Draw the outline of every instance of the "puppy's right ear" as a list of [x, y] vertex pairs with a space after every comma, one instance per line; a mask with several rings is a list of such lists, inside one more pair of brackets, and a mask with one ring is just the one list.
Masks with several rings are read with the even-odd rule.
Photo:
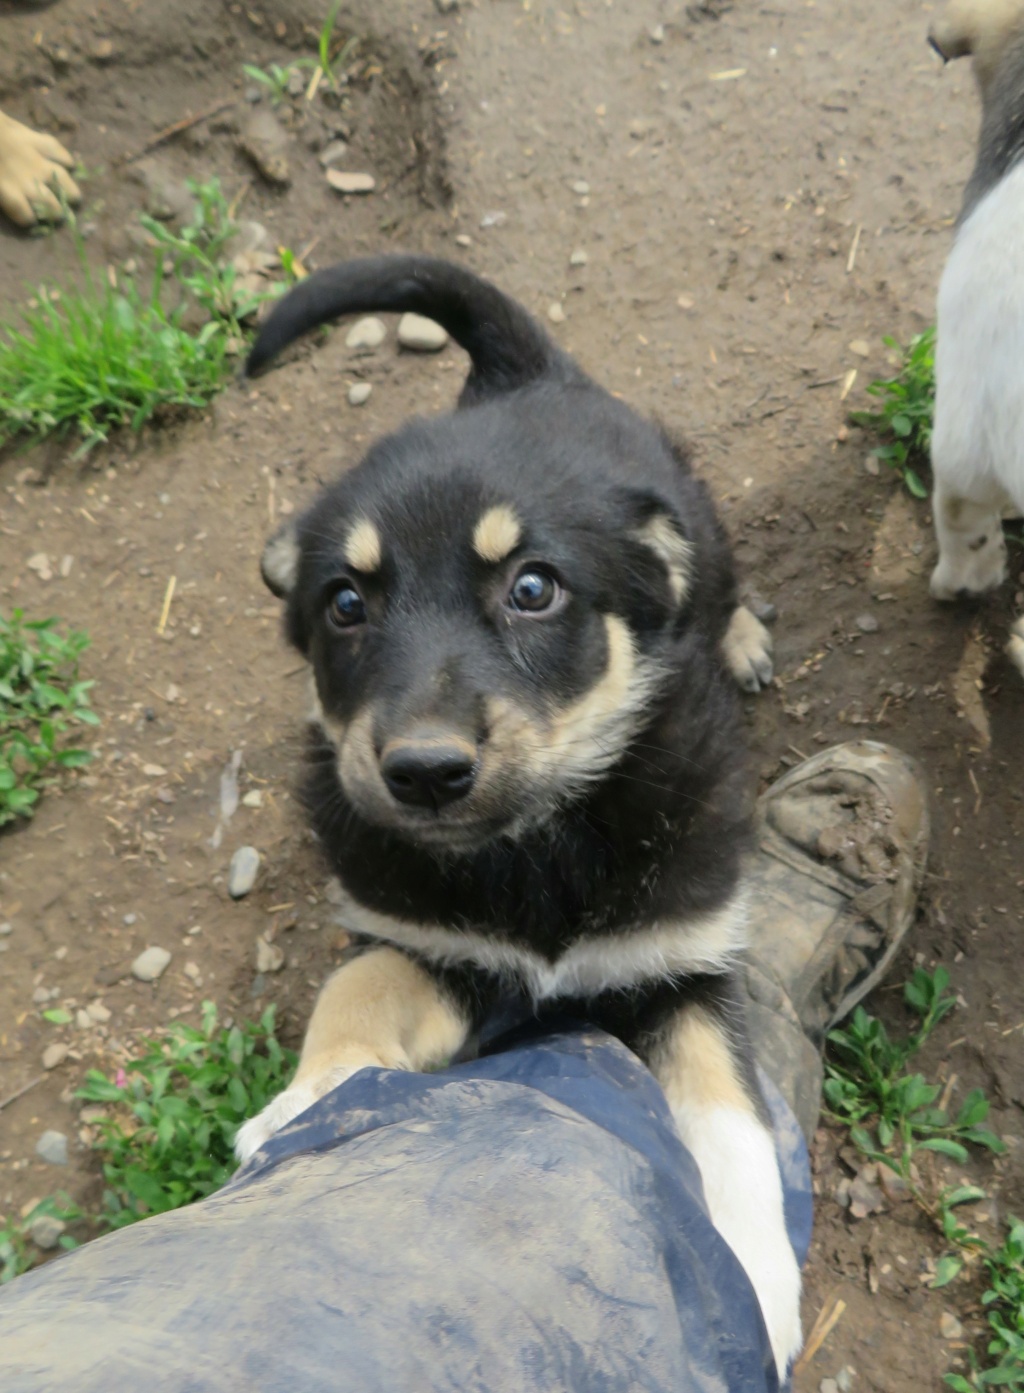
[[267, 542], [262, 553], [260, 569], [263, 581], [274, 595], [281, 599], [287, 599], [294, 589], [298, 575], [300, 550], [296, 525], [289, 521], [277, 531]]

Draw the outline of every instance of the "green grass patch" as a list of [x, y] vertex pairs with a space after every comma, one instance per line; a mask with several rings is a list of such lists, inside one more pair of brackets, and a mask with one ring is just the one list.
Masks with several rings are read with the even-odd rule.
[[887, 337], [884, 344], [899, 355], [900, 369], [894, 378], [875, 380], [866, 390], [882, 401], [879, 411], [852, 412], [850, 418], [853, 423], [876, 432], [884, 441], [870, 453], [899, 474], [909, 492], [916, 498], [927, 498], [928, 490], [918, 471], [928, 466], [935, 398], [934, 358], [935, 354], [935, 329], [930, 327], [904, 347], [895, 338]]
[[959, 1165], [967, 1161], [972, 1147], [1000, 1154], [1006, 1147], [986, 1125], [990, 1105], [982, 1090], [972, 1089], [954, 1114], [939, 1105], [943, 1087], [908, 1067], [927, 1039], [956, 1004], [947, 971], [939, 966], [931, 975], [919, 967], [903, 991], [906, 1003], [920, 1020], [917, 1028], [904, 1038], [893, 1038], [879, 1020], [858, 1007], [846, 1028], [831, 1031], [824, 1089], [826, 1107], [832, 1119], [848, 1127], [851, 1139], [866, 1159], [886, 1166], [902, 1178], [911, 1197], [936, 1225], [946, 1249], [936, 1265], [932, 1288], [943, 1288], [965, 1273], [984, 1276], [985, 1289], [981, 1298], [990, 1332], [982, 1357], [972, 1350], [970, 1374], [948, 1373], [945, 1383], [959, 1393], [998, 1388], [1024, 1393], [1024, 1224], [1012, 1219], [1001, 1244], [995, 1247], [960, 1218], [964, 1208], [987, 1198], [980, 1187], [961, 1183], [930, 1195], [922, 1187], [916, 1162], [923, 1153], [940, 1153]]
[[140, 219], [156, 246], [155, 264], [149, 278], [124, 274], [99, 280], [90, 270], [79, 238], [80, 284], [62, 290], [40, 287], [18, 325], [0, 324], [0, 447], [19, 441], [29, 443], [51, 436], [78, 436], [77, 458], [120, 427], [138, 430], [148, 421], [174, 411], [204, 409], [226, 383], [248, 335], [242, 323], [265, 297], [242, 293], [225, 248], [237, 228], [217, 179], [205, 184], [189, 183], [196, 202], [192, 223], [177, 232], [145, 215]]
[[[147, 1216], [184, 1206], [221, 1188], [237, 1167], [232, 1148], [236, 1129], [285, 1087], [293, 1072], [297, 1056], [280, 1045], [275, 1035], [275, 1008], [269, 1005], [258, 1021], [229, 1026], [219, 1024], [215, 1004], [203, 1002], [200, 1028], [177, 1021], [162, 1038], [141, 1041], [142, 1053], [112, 1077], [92, 1069], [75, 1096], [90, 1103], [103, 1105], [107, 1112], [93, 1123], [98, 1135], [93, 1148], [102, 1160], [105, 1185], [101, 1211], [88, 1215], [61, 1193], [41, 1201], [22, 1220], [0, 1219], [0, 1284], [16, 1277], [38, 1262], [39, 1250], [32, 1238], [33, 1223], [43, 1215], [66, 1223], [82, 1223], [99, 1232], [126, 1226]], [[62, 1249], [79, 1246], [77, 1238], [63, 1232], [57, 1242]]]
[[110, 1114], [96, 1123], [106, 1185], [100, 1226], [117, 1229], [150, 1215], [184, 1206], [219, 1189], [237, 1167], [232, 1148], [237, 1128], [287, 1085], [297, 1057], [280, 1045], [274, 1032], [274, 1006], [268, 1007], [258, 1022], [229, 1026], [219, 1025], [215, 1005], [204, 1001], [200, 1028], [176, 1022], [163, 1039], [145, 1039], [142, 1054], [111, 1079], [97, 1070], [89, 1071], [76, 1097], [109, 1106]]
[[42, 789], [56, 778], [58, 771], [83, 767], [93, 758], [89, 751], [62, 746], [62, 738], [73, 724], [96, 725], [99, 719], [90, 706], [89, 693], [93, 683], [79, 678], [79, 658], [90, 642], [83, 632], [60, 633], [55, 619], [27, 621], [21, 610], [14, 610], [9, 618], [0, 613], [0, 826], [32, 815]]

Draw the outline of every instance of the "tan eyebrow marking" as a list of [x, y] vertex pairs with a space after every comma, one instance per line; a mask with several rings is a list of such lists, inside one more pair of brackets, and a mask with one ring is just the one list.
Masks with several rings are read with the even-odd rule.
[[344, 548], [345, 558], [353, 568], [367, 574], [377, 571], [380, 567], [382, 559], [382, 548], [380, 535], [376, 527], [370, 520], [363, 518], [354, 523], [347, 536]]
[[476, 524], [473, 535], [473, 548], [484, 561], [495, 563], [502, 561], [516, 548], [522, 538], [522, 525], [511, 506], [502, 504], [491, 507], [485, 511]]
[[681, 535], [668, 517], [663, 514], [656, 514], [632, 534], [636, 539], [651, 548], [666, 566], [673, 597], [677, 605], [681, 604], [688, 590], [694, 551], [692, 545]]

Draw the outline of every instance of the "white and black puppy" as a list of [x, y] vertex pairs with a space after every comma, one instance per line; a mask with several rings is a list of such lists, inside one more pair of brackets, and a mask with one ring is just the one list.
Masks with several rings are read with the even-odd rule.
[[305, 280], [273, 310], [250, 356], [251, 371], [308, 328], [352, 311], [413, 310], [442, 323], [469, 354], [472, 368], [455, 412], [411, 423], [384, 439], [266, 548], [262, 569], [269, 587], [286, 600], [288, 638], [310, 661], [316, 691], [308, 811], [346, 897], [342, 920], [372, 946], [338, 970], [318, 997], [294, 1083], [240, 1131], [236, 1148], [243, 1159], [319, 1097], [365, 1066], [425, 1070], [458, 1052], [502, 994], [517, 992], [539, 1013], [555, 1002], [614, 1032], [649, 1062], [666, 1091], [681, 1133], [701, 1169], [710, 1217], [748, 1273], [761, 1305], [780, 1377], [799, 1347], [799, 1271], [786, 1233], [775, 1147], [754, 1073], [735, 973], [748, 921], [740, 864], [748, 846], [750, 805], [734, 680], [750, 687], [771, 676], [767, 634], [737, 602], [729, 548], [707, 492], [663, 433], [592, 382], [522, 308], [468, 270], [411, 255], [345, 262]]
[[[935, 411], [931, 453], [934, 478], [934, 515], [940, 555], [931, 580], [932, 595], [946, 601], [964, 593], [976, 595], [1001, 585], [1007, 573], [1002, 517], [1024, 513], [1024, 124], [1024, 0], [953, 0], [932, 27], [929, 41], [945, 60], [971, 55], [984, 109], [976, 162], [966, 189], [952, 249], [943, 273], [938, 298]], [[1024, 618], [1015, 622], [1006, 652], [1024, 675]]]

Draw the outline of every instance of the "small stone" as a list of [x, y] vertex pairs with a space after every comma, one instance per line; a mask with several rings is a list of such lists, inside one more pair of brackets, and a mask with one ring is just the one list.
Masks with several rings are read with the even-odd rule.
[[345, 157], [349, 148], [347, 142], [340, 140], [332, 140], [321, 152], [319, 156], [319, 163], [326, 169]]
[[486, 213], [481, 217], [480, 224], [481, 229], [486, 229], [504, 224], [507, 220], [507, 215], [504, 211], [498, 210], [493, 210]]
[[679, 295], [677, 299], [677, 306], [687, 312], [694, 308], [695, 302], [693, 297], [685, 293]]
[[52, 579], [53, 573], [47, 553], [39, 552], [32, 555], [27, 562], [27, 567], [35, 572], [44, 582]]
[[584, 267], [588, 262], [588, 255], [584, 249], [577, 249], [572, 252], [569, 259], [569, 263], [571, 267]]
[[663, 44], [665, 37], [665, 30], [663, 24], [659, 23], [648, 29], [648, 35], [652, 44], [657, 45]]
[[870, 356], [871, 350], [869, 343], [865, 340], [861, 339], [855, 339], [849, 345], [850, 351], [859, 357], [866, 358]]
[[13, 932], [13, 928], [10, 922], [4, 921], [6, 922], [0, 923], [0, 937], [10, 936]]
[[246, 118], [238, 142], [239, 146], [251, 161], [260, 175], [269, 183], [280, 186], [290, 183], [290, 173], [287, 156], [288, 137], [271, 109], [260, 106], [252, 110]]
[[184, 182], [176, 178], [169, 168], [157, 158], [138, 161], [129, 170], [129, 177], [142, 184], [146, 192], [145, 204], [147, 212], [156, 220], [186, 223], [191, 220], [196, 206], [194, 197]]
[[340, 193], [351, 195], [362, 195], [372, 193], [376, 186], [375, 177], [367, 173], [340, 171], [331, 168], [326, 171], [327, 180], [331, 187]]
[[443, 348], [448, 340], [448, 333], [441, 325], [432, 320], [414, 313], [404, 313], [400, 319], [397, 332], [398, 341], [405, 348], [416, 351], [435, 352]]
[[183, 972], [194, 984], [199, 985], [201, 982], [201, 972], [199, 967], [194, 961], [189, 961], [184, 965]]
[[87, 1011], [83, 1009], [76, 1010], [75, 1022], [78, 1029], [85, 1030], [92, 1028], [93, 1022]]
[[565, 322], [566, 316], [565, 311], [561, 303], [557, 301], [551, 303], [548, 308], [547, 313], [550, 322], [557, 324]]
[[857, 627], [861, 632], [866, 634], [877, 632], [879, 628], [879, 621], [875, 616], [869, 613], [865, 613], [857, 617], [855, 621]]
[[64, 1222], [51, 1215], [42, 1214], [38, 1216], [29, 1223], [29, 1233], [34, 1243], [41, 1249], [48, 1251], [56, 1248], [60, 1238], [67, 1228]]
[[458, 234], [455, 238], [456, 244], [466, 249], [472, 245], [472, 237], [467, 234]]
[[167, 771], [164, 767], [156, 764], [148, 763], [143, 765], [143, 774], [152, 778], [159, 778], [166, 777]]
[[127, 926], [132, 927], [137, 921], [137, 915], [132, 912], [123, 915], [123, 923]]
[[256, 962], [257, 972], [262, 974], [280, 971], [284, 967], [285, 957], [284, 952], [277, 944], [268, 942], [261, 936], [257, 941]]
[[50, 1000], [50, 989], [46, 987], [40, 986], [34, 990], [32, 999], [34, 1004], [39, 1005], [46, 1003]]
[[60, 1065], [67, 1058], [69, 1051], [69, 1046], [62, 1043], [56, 1042], [46, 1047], [42, 1055], [42, 1065], [45, 1070], [49, 1071]]
[[844, 1366], [836, 1377], [836, 1382], [840, 1393], [851, 1393], [854, 1385], [855, 1371], [851, 1366]]
[[837, 1380], [833, 1378], [823, 1378], [819, 1385], [819, 1393], [839, 1393]]
[[258, 789], [254, 789], [249, 791], [243, 796], [242, 801], [243, 805], [250, 808], [259, 808], [263, 806], [264, 797], [262, 791]]
[[590, 186], [588, 181], [581, 179], [574, 182], [571, 187], [573, 192], [578, 195], [583, 196], [589, 195], [590, 191]]
[[940, 1318], [940, 1332], [943, 1339], [950, 1340], [959, 1340], [963, 1338], [964, 1332], [963, 1325], [955, 1315], [949, 1312], [943, 1312]]
[[372, 392], [372, 384], [366, 383], [355, 383], [348, 389], [347, 398], [350, 405], [358, 407], [366, 403]]
[[131, 973], [138, 980], [145, 982], [153, 982], [159, 979], [171, 960], [171, 952], [159, 946], [150, 946], [141, 953], [134, 961], [131, 966]]
[[87, 1012], [92, 1021], [98, 1024], [104, 1024], [110, 1021], [112, 1013], [101, 1001], [94, 1001], [86, 1007]]
[[68, 1143], [66, 1135], [54, 1130], [47, 1130], [40, 1136], [35, 1149], [36, 1155], [41, 1159], [50, 1164], [64, 1166], [68, 1165]]
[[776, 622], [778, 615], [777, 607], [771, 602], [767, 601], [756, 595], [751, 595], [747, 601], [747, 606], [759, 621], [766, 625], [771, 625]]
[[255, 883], [261, 863], [259, 852], [253, 846], [242, 846], [236, 850], [232, 857], [228, 875], [228, 893], [234, 899], [240, 899], [251, 891]]
[[370, 350], [379, 347], [385, 340], [387, 331], [386, 326], [382, 320], [373, 316], [368, 316], [360, 319], [351, 327], [346, 336], [346, 346], [351, 349], [360, 350]]

